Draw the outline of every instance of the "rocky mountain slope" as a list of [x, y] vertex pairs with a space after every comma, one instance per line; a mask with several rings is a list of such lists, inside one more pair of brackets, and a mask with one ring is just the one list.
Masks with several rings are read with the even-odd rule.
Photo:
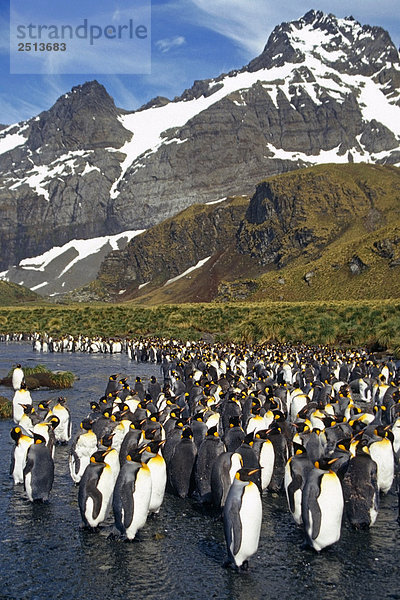
[[172, 101], [159, 97], [134, 112], [128, 113], [117, 108], [105, 89], [95, 81], [76, 87], [59, 99], [51, 109], [26, 122], [3, 128], [0, 132], [0, 209], [3, 217], [0, 224], [0, 267], [4, 269], [75, 239], [112, 235], [128, 230], [146, 229], [176, 214], [186, 207], [232, 195], [253, 194], [255, 181], [305, 166], [323, 163], [371, 162], [377, 164], [400, 165], [400, 69], [399, 54], [387, 32], [377, 27], [363, 26], [351, 18], [341, 19], [316, 11], [311, 11], [299, 20], [276, 26], [261, 55], [241, 69], [209, 80], [199, 81]]
[[215, 203], [191, 207], [134, 238], [123, 251], [112, 252], [102, 264], [98, 280], [73, 295], [74, 299], [138, 300], [149, 303], [247, 299], [300, 300], [400, 297], [400, 169], [392, 166], [349, 164], [345, 165], [322, 165], [272, 177], [259, 183], [252, 197], [230, 197]]

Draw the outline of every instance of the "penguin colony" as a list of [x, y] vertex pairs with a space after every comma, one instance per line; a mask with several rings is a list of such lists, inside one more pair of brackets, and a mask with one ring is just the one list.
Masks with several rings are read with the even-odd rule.
[[[391, 490], [399, 463], [400, 445], [400, 362], [392, 360], [377, 362], [364, 351], [333, 351], [323, 347], [268, 345], [250, 346], [195, 343], [180, 344], [174, 340], [139, 342], [149, 358], [149, 347], [157, 348], [161, 374], [160, 383], [154, 375], [146, 384], [138, 376], [132, 385], [121, 375], [110, 375], [103, 397], [93, 400], [71, 448], [69, 466], [72, 479], [79, 486], [78, 499], [83, 525], [94, 530], [113, 511], [116, 532], [128, 540], [133, 540], [150, 515], [160, 512], [165, 490], [182, 498], [190, 497], [218, 512], [222, 518], [228, 558], [225, 564], [237, 570], [248, 568], [248, 559], [257, 552], [262, 522], [262, 494], [286, 494], [288, 508], [296, 524], [304, 529], [305, 544], [318, 552], [340, 540], [343, 516], [356, 529], [366, 529], [375, 524], [378, 514], [380, 496]], [[15, 371], [14, 419], [16, 424], [11, 433], [15, 446], [11, 470], [15, 484], [23, 482], [30, 501], [48, 499], [54, 476], [54, 444], [68, 442], [71, 436], [70, 416], [62, 398], [53, 407], [41, 402], [35, 411], [18, 365]]]

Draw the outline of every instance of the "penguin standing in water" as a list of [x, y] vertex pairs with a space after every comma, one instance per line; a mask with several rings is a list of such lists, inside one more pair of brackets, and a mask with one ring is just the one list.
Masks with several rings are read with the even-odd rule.
[[379, 501], [379, 493], [377, 481], [377, 465], [370, 455], [366, 440], [362, 440], [357, 444], [356, 451], [356, 455], [350, 459], [349, 465], [346, 473], [343, 479], [342, 484], [345, 502], [345, 513], [351, 525], [356, 529], [367, 529], [374, 524], [378, 513]]
[[302, 519], [304, 524], [306, 537], [306, 544], [318, 552], [324, 548], [337, 542], [340, 538], [344, 502], [342, 488], [339, 478], [330, 468], [336, 459], [322, 460], [315, 463], [315, 467], [309, 471], [302, 495]]
[[13, 478], [15, 485], [23, 483], [23, 471], [26, 464], [27, 453], [29, 448], [34, 442], [33, 438], [24, 434], [21, 427], [16, 426], [11, 431], [11, 436], [15, 443], [15, 447], [12, 454], [10, 469], [10, 474]]
[[15, 392], [21, 388], [21, 385], [24, 381], [24, 373], [21, 364], [17, 364], [13, 371], [12, 376], [12, 386]]
[[97, 449], [97, 437], [92, 430], [92, 420], [85, 418], [80, 425], [82, 432], [77, 437], [71, 448], [69, 459], [69, 465], [70, 473], [74, 483], [78, 484], [80, 481], [86, 468], [90, 462], [90, 458]]
[[192, 431], [190, 427], [183, 428], [180, 440], [175, 447], [174, 451], [168, 463], [169, 473], [169, 480], [175, 494], [182, 498], [189, 496], [192, 492], [194, 488], [194, 469], [197, 453], [197, 449], [193, 439]]
[[52, 410], [52, 414], [59, 418], [59, 423], [55, 430], [55, 439], [57, 443], [64, 444], [70, 440], [71, 436], [72, 427], [71, 422], [71, 417], [69, 409], [65, 406], [66, 402], [66, 398], [60, 396], [57, 403]]
[[107, 516], [108, 510], [111, 503], [115, 483], [111, 467], [105, 463], [105, 457], [108, 451], [97, 451], [92, 455], [79, 484], [78, 501], [80, 512], [84, 527], [91, 529], [95, 528], [104, 521]]
[[313, 464], [307, 455], [306, 448], [299, 444], [293, 443], [295, 454], [288, 459], [285, 469], [284, 485], [289, 509], [297, 525], [302, 525], [302, 494], [307, 478], [308, 474], [313, 468]]
[[152, 485], [151, 473], [147, 464], [141, 462], [141, 455], [145, 449], [144, 447], [135, 451], [132, 455], [128, 455], [125, 462], [122, 466], [116, 482], [113, 498], [113, 509], [116, 527], [121, 534], [126, 536], [129, 541], [135, 538], [137, 531], [145, 525], [148, 515], [151, 497]]
[[160, 452], [160, 449], [164, 443], [164, 441], [152, 441], [145, 446], [145, 449], [142, 455], [142, 462], [147, 464], [150, 470], [152, 486], [151, 496], [148, 511], [152, 514], [158, 514], [164, 497], [167, 479], [166, 463]]
[[195, 472], [196, 491], [199, 497], [200, 502], [211, 503], [212, 498], [211, 485], [211, 474], [213, 464], [218, 456], [225, 451], [225, 447], [219, 436], [217, 427], [215, 426], [209, 429], [205, 438], [201, 444], [198, 450]]
[[32, 399], [29, 391], [26, 386], [25, 382], [22, 382], [19, 389], [16, 390], [13, 399], [13, 418], [14, 422], [18, 425], [24, 413], [23, 405], [32, 405]]
[[241, 569], [248, 570], [248, 560], [257, 550], [259, 542], [262, 518], [262, 506], [261, 497], [255, 476], [259, 474], [259, 469], [240, 468], [237, 472], [228, 493], [223, 513], [224, 531], [228, 555], [228, 560], [224, 566], [232, 566], [237, 570]]
[[44, 502], [48, 500], [54, 479], [54, 463], [49, 449], [46, 445], [46, 441], [40, 434], [34, 434], [34, 443], [30, 445], [27, 454], [26, 464], [23, 471], [24, 485], [29, 501], [33, 502], [38, 501]]

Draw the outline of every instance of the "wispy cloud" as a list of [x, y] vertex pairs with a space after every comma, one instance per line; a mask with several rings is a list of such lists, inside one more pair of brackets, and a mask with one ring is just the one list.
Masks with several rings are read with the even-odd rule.
[[[264, 0], [214, 0], [182, 0], [182, 10], [187, 7], [186, 15], [199, 24], [232, 40], [250, 56], [254, 56], [260, 52], [265, 44], [269, 35], [274, 27], [284, 21], [289, 21], [300, 17], [311, 8], [308, 0], [299, 0], [295, 3], [290, 0], [281, 0], [277, 3], [269, 2]], [[352, 15], [363, 24], [380, 25], [388, 29], [397, 45], [400, 37], [400, 14], [398, 10], [398, 0], [382, 0], [378, 3], [374, 0], [365, 0], [361, 3], [357, 0], [319, 0], [316, 8], [340, 17]]]
[[155, 46], [163, 53], [165, 53], [169, 51], [173, 48], [179, 47], [185, 44], [186, 40], [184, 36], [174, 36], [176, 37], [161, 39], [155, 42]]

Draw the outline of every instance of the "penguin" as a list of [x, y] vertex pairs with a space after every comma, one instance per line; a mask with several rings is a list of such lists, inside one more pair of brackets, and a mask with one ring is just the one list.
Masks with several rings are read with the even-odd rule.
[[50, 492], [52, 488], [54, 479], [54, 463], [49, 449], [46, 445], [45, 439], [41, 435], [34, 433], [33, 443], [29, 447], [27, 453], [27, 460], [23, 472], [24, 488], [30, 502], [44, 502], [48, 501]]
[[116, 529], [127, 539], [131, 541], [136, 537], [137, 531], [145, 525], [148, 515], [151, 497], [152, 486], [152, 482], [150, 469], [147, 464], [141, 462], [141, 453], [145, 450], [145, 448], [137, 449], [133, 455], [128, 455], [125, 462], [122, 466], [115, 486], [112, 503]]
[[394, 477], [394, 455], [392, 442], [394, 438], [392, 431], [389, 430], [381, 425], [379, 425], [374, 431], [374, 436], [372, 440], [368, 445], [371, 458], [377, 463], [377, 483], [379, 491], [384, 494], [388, 493], [393, 483]]
[[110, 376], [106, 387], [105, 394], [103, 395], [107, 396], [115, 392], [119, 391], [122, 387], [122, 386], [118, 380], [119, 375], [115, 374]]
[[191, 427], [185, 427], [182, 432], [180, 441], [176, 445], [172, 455], [168, 463], [169, 475], [169, 479], [173, 492], [178, 496], [182, 498], [188, 497], [192, 492], [194, 488], [194, 469], [197, 453], [197, 449], [194, 443]]
[[229, 426], [228, 430], [224, 434], [224, 441], [226, 448], [227, 452], [235, 452], [239, 446], [244, 442], [245, 434], [240, 424], [240, 416], [231, 416], [229, 420]]
[[195, 471], [195, 482], [198, 498], [201, 503], [211, 503], [212, 498], [211, 483], [211, 473], [213, 464], [218, 456], [225, 451], [225, 446], [218, 434], [218, 430], [216, 425], [208, 430], [206, 437], [203, 441], [198, 449]]
[[285, 470], [284, 485], [289, 509], [297, 525], [302, 525], [302, 494], [307, 477], [313, 466], [313, 464], [307, 455], [306, 448], [300, 444], [294, 443], [294, 455], [289, 458], [286, 464]]
[[289, 457], [287, 441], [285, 436], [282, 431], [282, 427], [274, 421], [268, 433], [268, 438], [272, 444], [274, 452], [274, 457], [273, 470], [271, 478], [267, 488], [271, 493], [278, 493], [283, 489], [286, 463]]
[[227, 547], [228, 559], [224, 566], [231, 566], [237, 570], [241, 569], [248, 570], [248, 560], [258, 549], [262, 518], [262, 507], [261, 496], [255, 478], [259, 473], [259, 469], [250, 469], [241, 467], [236, 474], [227, 496], [223, 512], [224, 533]]
[[23, 433], [21, 427], [17, 426], [11, 430], [11, 437], [15, 443], [15, 447], [12, 453], [10, 468], [10, 474], [13, 478], [15, 485], [23, 483], [23, 470], [26, 463], [27, 453], [29, 448], [34, 442], [33, 438]]
[[197, 449], [198, 449], [205, 438], [209, 429], [203, 419], [205, 411], [201, 411], [196, 413], [191, 421], [191, 428], [193, 433], [194, 439]]
[[97, 451], [91, 456], [90, 461], [79, 483], [78, 502], [81, 516], [84, 528], [94, 529], [106, 519], [111, 502], [115, 484], [113, 474], [110, 466], [105, 463], [105, 458], [107, 451]]
[[12, 373], [12, 386], [15, 392], [21, 388], [21, 385], [24, 381], [24, 373], [21, 364], [17, 364]]
[[20, 388], [16, 390], [12, 400], [13, 406], [13, 418], [14, 422], [18, 425], [21, 419], [24, 412], [23, 405], [32, 405], [32, 399], [29, 391], [26, 386], [25, 382], [21, 382]]
[[88, 419], [84, 419], [80, 425], [82, 432], [77, 437], [71, 447], [69, 458], [69, 468], [71, 477], [75, 484], [79, 484], [84, 472], [90, 461], [90, 458], [97, 448], [97, 437], [92, 430], [92, 421]]
[[59, 397], [56, 405], [52, 409], [52, 414], [59, 418], [59, 423], [55, 430], [55, 439], [57, 443], [64, 444], [68, 442], [71, 438], [72, 425], [71, 422], [71, 417], [69, 409], [65, 406], [66, 402], [66, 397]]
[[145, 397], [145, 388], [140, 376], [137, 376], [135, 380], [134, 389], [135, 393], [137, 394], [141, 402]]
[[153, 441], [147, 444], [142, 455], [142, 462], [146, 464], [150, 470], [152, 486], [150, 502], [148, 510], [150, 514], [158, 514], [163, 501], [166, 487], [167, 479], [166, 463], [160, 451], [161, 447], [165, 443], [163, 439], [159, 441]]
[[142, 430], [136, 427], [134, 423], [130, 423], [129, 431], [125, 436], [121, 444], [119, 454], [120, 466], [125, 463], [127, 455], [132, 455], [135, 449], [139, 446], [142, 435]]
[[328, 470], [333, 463], [335, 459], [325, 460], [315, 462], [314, 468], [309, 471], [302, 495], [302, 518], [304, 525], [306, 537], [306, 544], [318, 552], [324, 548], [335, 543], [340, 539], [342, 518], [344, 506], [344, 501], [341, 483], [338, 477], [332, 470]]
[[254, 443], [253, 448], [255, 452], [261, 468], [261, 489], [263, 493], [266, 490], [270, 484], [273, 473], [275, 461], [275, 453], [274, 446], [270, 439], [268, 439], [269, 430], [258, 430], [254, 436]]
[[154, 402], [156, 402], [161, 392], [161, 386], [159, 382], [157, 380], [155, 376], [151, 376], [150, 381], [147, 386], [147, 390], [151, 397]]
[[243, 465], [243, 461], [241, 455], [236, 452], [223, 452], [214, 460], [211, 472], [211, 484], [212, 504], [217, 510], [222, 511], [231, 485], [237, 472]]
[[377, 465], [370, 455], [367, 440], [362, 440], [357, 444], [356, 451], [356, 455], [350, 459], [348, 468], [342, 482], [343, 491], [345, 503], [345, 514], [352, 527], [356, 529], [367, 529], [375, 523], [377, 517], [379, 505], [379, 492], [377, 480]]

